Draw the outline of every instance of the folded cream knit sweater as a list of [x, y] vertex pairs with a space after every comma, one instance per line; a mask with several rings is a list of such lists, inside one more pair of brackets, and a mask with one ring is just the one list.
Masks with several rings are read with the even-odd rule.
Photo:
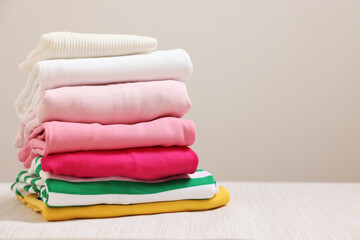
[[26, 60], [19, 65], [20, 70], [26, 71], [30, 71], [36, 62], [44, 60], [59, 59], [88, 58], [118, 56], [149, 52], [155, 50], [157, 47], [157, 40], [153, 38], [140, 36], [130, 35], [100, 34], [89, 34], [65, 32], [50, 32], [52, 33], [43, 34], [41, 37], [37, 48], [32, 51], [28, 56]]

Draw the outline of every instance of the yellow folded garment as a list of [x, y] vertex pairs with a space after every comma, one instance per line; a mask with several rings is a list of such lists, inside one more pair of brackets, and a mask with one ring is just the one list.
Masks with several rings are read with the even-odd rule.
[[45, 219], [49, 221], [64, 220], [83, 218], [99, 218], [114, 217], [134, 215], [140, 215], [164, 213], [190, 211], [196, 211], [214, 209], [226, 205], [230, 199], [230, 194], [226, 188], [219, 186], [219, 191], [212, 199], [194, 200], [185, 200], [137, 204], [129, 205], [97, 205], [91, 206], [69, 207], [49, 207], [35, 194], [28, 195], [23, 198], [19, 196], [17, 196], [24, 204], [37, 212], [41, 212]]

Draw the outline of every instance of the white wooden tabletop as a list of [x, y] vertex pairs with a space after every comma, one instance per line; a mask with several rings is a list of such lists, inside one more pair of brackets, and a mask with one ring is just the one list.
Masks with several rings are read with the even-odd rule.
[[45, 238], [72, 238], [79, 239], [84, 238], [157, 239], [288, 239], [301, 239], [332, 240], [360, 239], [360, 183], [258, 183], [236, 182], [219, 182], [223, 186], [227, 187], [231, 195], [230, 203], [226, 206], [212, 211], [162, 214], [145, 216], [136, 216], [102, 219], [76, 220], [57, 222], [46, 222], [41, 215], [32, 211], [18, 201], [9, 189], [10, 185], [6, 183], [0, 184], [0, 238], [30, 238], [34, 239]]

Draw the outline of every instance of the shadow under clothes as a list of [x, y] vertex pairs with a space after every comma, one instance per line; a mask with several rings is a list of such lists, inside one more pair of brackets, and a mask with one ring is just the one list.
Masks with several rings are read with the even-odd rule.
[[[15, 221], [33, 223], [38, 223], [47, 222], [41, 214], [34, 214], [34, 211], [26, 206], [20, 201], [16, 197], [9, 187], [9, 184], [5, 184], [1, 183], [0, 186], [0, 226], [2, 221]], [[4, 184], [7, 187], [3, 187]]]

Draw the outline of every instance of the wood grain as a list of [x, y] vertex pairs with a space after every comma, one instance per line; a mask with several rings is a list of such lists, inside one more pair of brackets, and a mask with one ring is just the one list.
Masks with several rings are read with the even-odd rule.
[[15, 199], [13, 194], [9, 189], [11, 184], [0, 184], [0, 238], [80, 238], [157, 239], [295, 239], [355, 239], [360, 239], [360, 183], [261, 183], [223, 182], [219, 183], [229, 189], [231, 196], [231, 202], [226, 206], [215, 210], [203, 212], [176, 213], [145, 216], [135, 216], [105, 219], [76, 220], [59, 222], [45, 222], [40, 214], [34, 212]]

